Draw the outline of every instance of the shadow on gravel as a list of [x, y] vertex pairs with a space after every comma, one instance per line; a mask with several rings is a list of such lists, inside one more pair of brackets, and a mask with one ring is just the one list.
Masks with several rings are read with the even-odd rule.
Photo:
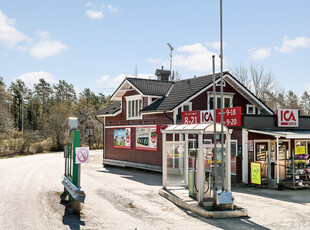
[[303, 204], [310, 204], [310, 198], [309, 194], [310, 190], [309, 189], [305, 189], [295, 190], [285, 189], [284, 191], [280, 191], [275, 189], [263, 189], [255, 187], [250, 187], [250, 185], [235, 185], [237, 186], [232, 186], [232, 192], [242, 193], [245, 194], [259, 196], [271, 199], [288, 202]]
[[240, 230], [257, 229], [264, 230], [271, 229], [255, 223], [249, 219], [251, 219], [250, 217], [232, 218], [214, 219], [210, 218], [206, 218], [193, 213], [183, 208], [178, 206], [178, 207], [188, 215], [203, 222], [221, 229], [236, 229]]
[[80, 226], [85, 226], [85, 222], [81, 220], [80, 214], [78, 214], [74, 213], [72, 209], [69, 204], [69, 202], [65, 201], [61, 201], [60, 203], [65, 206], [65, 211], [63, 217], [63, 224], [69, 226], [71, 230], [80, 230]]
[[114, 166], [105, 166], [105, 170], [97, 170], [97, 172], [108, 173], [119, 175], [120, 175], [120, 177], [138, 182], [151, 186], [162, 186], [162, 174], [159, 172], [150, 171], [141, 169], [129, 168], [122, 168]]

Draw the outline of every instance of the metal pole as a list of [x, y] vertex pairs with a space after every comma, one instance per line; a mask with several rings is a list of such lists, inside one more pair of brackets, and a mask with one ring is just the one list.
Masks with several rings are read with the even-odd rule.
[[204, 168], [203, 159], [204, 161], [203, 152], [203, 133], [199, 133], [198, 136], [198, 173], [198, 204], [203, 206], [204, 186]]
[[224, 162], [224, 154], [223, 150], [224, 146], [223, 141], [224, 143], [223, 125], [223, 108], [224, 104], [223, 95], [223, 40], [222, 21], [222, 0], [220, 0], [220, 62], [221, 60], [220, 65], [221, 70], [220, 74], [221, 82], [221, 149], [222, 167], [222, 191], [226, 190], [225, 189], [224, 184], [224, 175], [225, 171]]
[[23, 116], [24, 117], [23, 113], [24, 115], [24, 108], [23, 95], [22, 98], [22, 120], [21, 118], [22, 121], [22, 137], [24, 137], [24, 127], [23, 129], [24, 124], [23, 123], [24, 123], [23, 118], [24, 120]]
[[166, 144], [166, 133], [163, 133], [162, 142], [162, 157], [163, 161], [162, 170], [162, 178], [163, 188], [166, 188], [167, 182], [167, 161]]
[[217, 185], [217, 161], [216, 136], [216, 108], [217, 108], [216, 104], [217, 102], [216, 97], [216, 93], [215, 76], [215, 55], [212, 56], [213, 68], [213, 116], [214, 122], [213, 120], [214, 126], [214, 153], [213, 157], [214, 161], [214, 171], [213, 186], [216, 191], [218, 190]]
[[277, 184], [279, 184], [279, 162], [280, 164], [279, 157], [279, 137], [276, 137], [277, 144], [276, 142], [277, 148], [277, 155], [276, 153], [277, 159]]
[[184, 165], [185, 163], [184, 167], [185, 165], [185, 187], [188, 188], [188, 183], [189, 185], [188, 180], [188, 134], [185, 134], [185, 152], [184, 156], [185, 160]]

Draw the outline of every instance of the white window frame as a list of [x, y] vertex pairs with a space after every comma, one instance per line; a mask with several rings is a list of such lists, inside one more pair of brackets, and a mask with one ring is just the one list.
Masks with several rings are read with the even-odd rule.
[[192, 102], [188, 102], [188, 103], [183, 104], [181, 108], [181, 112], [184, 112], [184, 106], [189, 106], [189, 111], [192, 111]]
[[[230, 100], [230, 107], [226, 107], [229, 108], [233, 107], [233, 100], [234, 94], [225, 94], [223, 95], [223, 99], [222, 103], [224, 104], [225, 100], [225, 98], [229, 98]], [[208, 110], [210, 110], [210, 102], [211, 98], [213, 101], [213, 93], [210, 93], [209, 91], [208, 96]], [[216, 99], [219, 98], [221, 98], [221, 95], [219, 94], [214, 95], [216, 96]], [[217, 100], [216, 101], [216, 109], [217, 107]]]
[[[255, 106], [251, 104], [247, 104], [246, 107], [246, 114], [256, 114], [256, 107]], [[253, 108], [253, 113], [249, 113], [249, 108]]]
[[[138, 110], [138, 116], [133, 116], [129, 117], [129, 102], [130, 102], [139, 101], [137, 102], [136, 102], [137, 104], [141, 99], [141, 110], [143, 107], [143, 99], [141, 95], [136, 95], [132, 96], [129, 96], [125, 97], [126, 101], [126, 119], [129, 120], [135, 120], [142, 119], [142, 115]], [[136, 106], [134, 106], [134, 110], [133, 112], [135, 115], [136, 111]], [[139, 111], [139, 108], [138, 109]]]
[[[239, 156], [238, 155], [238, 140], [231, 140], [231, 143], [234, 143], [232, 142], [236, 143], [236, 153], [235, 157]], [[231, 147], [232, 149], [232, 146]]]

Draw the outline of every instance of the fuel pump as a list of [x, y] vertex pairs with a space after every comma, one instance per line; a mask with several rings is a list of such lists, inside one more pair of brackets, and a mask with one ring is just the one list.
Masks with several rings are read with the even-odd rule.
[[[198, 178], [197, 174], [198, 164], [198, 153], [197, 149], [195, 150], [191, 150], [189, 154], [189, 158], [191, 159], [191, 163], [189, 169], [189, 196], [194, 199], [196, 200], [197, 199], [198, 189]], [[212, 198], [211, 188], [212, 184], [212, 173], [211, 168], [206, 168], [206, 166], [209, 162], [208, 163], [209, 160], [207, 156], [207, 150], [205, 147], [204, 152], [204, 163], [205, 167], [204, 172], [204, 192], [203, 190], [204, 196], [204, 201], [208, 201], [208, 198]]]

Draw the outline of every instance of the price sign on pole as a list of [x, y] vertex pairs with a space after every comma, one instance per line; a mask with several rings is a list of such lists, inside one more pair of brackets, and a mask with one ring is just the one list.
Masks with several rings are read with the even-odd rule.
[[[223, 111], [223, 124], [228, 127], [235, 127], [242, 126], [242, 112], [241, 107], [233, 107], [231, 108], [224, 108]], [[219, 122], [221, 121], [221, 109], [217, 109], [216, 112], [216, 121]]]

